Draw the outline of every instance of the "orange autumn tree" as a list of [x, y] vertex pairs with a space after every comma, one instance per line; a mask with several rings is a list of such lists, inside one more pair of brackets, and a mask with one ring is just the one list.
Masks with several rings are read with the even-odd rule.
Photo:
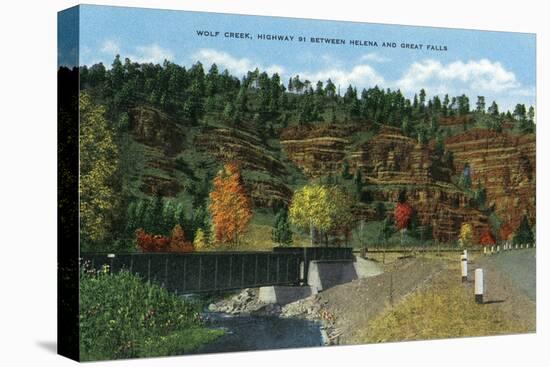
[[252, 208], [251, 201], [246, 192], [237, 163], [227, 163], [214, 179], [213, 186], [213, 190], [210, 194], [210, 198], [211, 202], [209, 206], [213, 223], [216, 242], [227, 245], [238, 245], [240, 238], [246, 230], [249, 223], [252, 218]]
[[170, 241], [167, 252], [183, 252], [185, 253], [194, 251], [194, 247], [192, 242], [186, 240], [184, 231], [182, 227], [177, 223], [172, 230], [171, 234]]
[[502, 240], [507, 242], [508, 241], [512, 240], [512, 236], [514, 232], [514, 230], [510, 223], [505, 223], [507, 224], [502, 225], [500, 229], [500, 236]]

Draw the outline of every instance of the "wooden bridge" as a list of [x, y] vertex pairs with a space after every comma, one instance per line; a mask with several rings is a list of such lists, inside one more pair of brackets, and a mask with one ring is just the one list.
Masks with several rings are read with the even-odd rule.
[[242, 252], [199, 252], [183, 254], [173, 253], [85, 253], [81, 254], [82, 261], [86, 261], [93, 269], [100, 269], [107, 264], [112, 274], [124, 269], [140, 276], [145, 280], [157, 283], [169, 290], [179, 294], [220, 291], [244, 288], [277, 285], [296, 285], [302, 283], [307, 283], [307, 278], [309, 262], [315, 260], [353, 260], [352, 248], [311, 247], [299, 248], [294, 247], [290, 248], [276, 247], [272, 251]]

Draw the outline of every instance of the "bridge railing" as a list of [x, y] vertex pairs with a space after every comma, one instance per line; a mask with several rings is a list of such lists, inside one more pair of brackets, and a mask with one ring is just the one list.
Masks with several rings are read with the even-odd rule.
[[307, 283], [307, 279], [309, 268], [309, 263], [312, 261], [325, 261], [338, 260], [343, 261], [350, 260], [350, 261], [355, 259], [352, 247], [274, 247], [273, 250], [276, 253], [290, 253], [300, 258], [300, 261], [303, 265], [302, 282]]
[[172, 253], [121, 253], [117, 254], [97, 253], [91, 253], [81, 254], [82, 261], [86, 261], [95, 269], [99, 269], [104, 265], [109, 265], [111, 273], [115, 273], [125, 269], [134, 274], [138, 275], [147, 281], [155, 282], [176, 293], [191, 293], [217, 291], [272, 285], [285, 285], [298, 284], [300, 280], [300, 258], [292, 253], [258, 252], [205, 252], [201, 253], [178, 254]]
[[310, 261], [319, 260], [354, 260], [353, 247], [274, 247], [273, 250], [276, 253], [292, 253], [303, 258], [307, 258], [309, 262]]

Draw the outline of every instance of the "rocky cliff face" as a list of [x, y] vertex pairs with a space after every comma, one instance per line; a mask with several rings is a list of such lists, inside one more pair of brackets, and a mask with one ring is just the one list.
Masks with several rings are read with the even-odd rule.
[[147, 194], [153, 194], [158, 191], [167, 196], [175, 196], [181, 190], [181, 186], [176, 176], [175, 167], [174, 156], [182, 151], [185, 134], [182, 127], [170, 120], [166, 115], [155, 109], [144, 107], [139, 107], [130, 111], [130, 126], [132, 135], [137, 142], [143, 144], [144, 157], [145, 163], [145, 169], [141, 176], [142, 185], [141, 190]]
[[[471, 196], [455, 185], [451, 178], [469, 164], [474, 188], [480, 183], [487, 191], [487, 204], [503, 220], [516, 227], [525, 213], [533, 225], [535, 220], [536, 154], [535, 135], [514, 135], [508, 131], [498, 133], [482, 129], [473, 129], [446, 139], [445, 144], [446, 150], [453, 153], [454, 159], [436, 150], [432, 144], [421, 145], [414, 139], [403, 135], [399, 128], [383, 127], [375, 133], [367, 127], [356, 124], [287, 128], [280, 133], [282, 152], [270, 147], [249, 131], [226, 128], [206, 128], [187, 131], [156, 110], [144, 107], [131, 110], [130, 123], [133, 138], [143, 145], [146, 170], [141, 174], [142, 191], [149, 194], [160, 189], [166, 195], [177, 195], [183, 188], [175, 156], [183, 156], [188, 152], [200, 154], [218, 163], [235, 160], [241, 164], [244, 179], [256, 207], [274, 207], [289, 203], [292, 197], [289, 174], [298, 167], [309, 179], [341, 174], [344, 160], [349, 164], [351, 174], [361, 171], [364, 184], [363, 203], [359, 203], [354, 210], [357, 216], [369, 220], [380, 220], [374, 204], [381, 201], [390, 210], [403, 194], [417, 212], [420, 224], [433, 227], [433, 235], [440, 241], [454, 241], [458, 237], [462, 223], [471, 223], [479, 233], [488, 228], [488, 218], [473, 206]], [[357, 139], [359, 135], [371, 138]]]
[[455, 169], [460, 172], [466, 164], [470, 165], [472, 173], [472, 183], [475, 188], [480, 183], [487, 191], [487, 202], [489, 206], [494, 207], [495, 211], [500, 218], [509, 223], [515, 228], [518, 226], [522, 216], [527, 215], [531, 224], [535, 224], [536, 206], [535, 198], [536, 186], [536, 136], [532, 134], [518, 136], [510, 133], [499, 133], [483, 129], [473, 129], [461, 134], [446, 139], [446, 147], [453, 152]]
[[[439, 241], [453, 241], [457, 239], [463, 222], [471, 223], [480, 232], [488, 227], [486, 215], [471, 207], [468, 195], [451, 183], [451, 177], [455, 168], [443, 154], [438, 154], [431, 145], [422, 146], [417, 144], [416, 140], [403, 135], [399, 129], [384, 127], [367, 142], [357, 147], [350, 145], [352, 131], [347, 136], [337, 129], [324, 132], [327, 136], [319, 136], [318, 132], [301, 134], [293, 133], [292, 138], [281, 142], [288, 157], [310, 177], [317, 177], [341, 171], [343, 159], [348, 160], [352, 173], [360, 169], [365, 185], [367, 201], [394, 204], [398, 202], [400, 195], [404, 195], [409, 203], [415, 208], [420, 224], [433, 227], [433, 234]], [[367, 220], [376, 219], [375, 211], [364, 205], [356, 209], [357, 213]]]
[[198, 135], [195, 141], [195, 145], [198, 150], [206, 153], [222, 163], [233, 160], [239, 162], [243, 171], [243, 179], [250, 193], [255, 207], [273, 207], [288, 204], [292, 197], [292, 192], [285, 182], [287, 171], [286, 167], [278, 158], [276, 153], [255, 136], [238, 130], [225, 128], [211, 128]]
[[449, 182], [453, 167], [443, 161], [443, 156], [437, 154], [432, 147], [419, 145], [415, 139], [402, 135], [400, 129], [385, 127], [370, 141], [360, 146], [358, 150], [352, 151], [349, 155], [351, 163], [356, 169], [360, 169], [369, 182], [380, 184], [386, 183], [397, 184], [428, 184], [438, 181]]
[[165, 114], [155, 109], [146, 107], [139, 107], [130, 111], [130, 123], [133, 134], [136, 140], [150, 147], [156, 148], [162, 151], [169, 156], [174, 156], [182, 150], [183, 137], [185, 136], [183, 127], [170, 120]]
[[289, 128], [283, 131], [281, 135], [281, 144], [289, 159], [296, 165], [301, 168], [308, 177], [314, 178], [341, 171], [342, 163], [346, 155], [346, 151], [350, 142], [350, 131], [348, 131], [340, 125], [329, 125], [321, 128], [311, 128], [307, 127], [297, 128]]

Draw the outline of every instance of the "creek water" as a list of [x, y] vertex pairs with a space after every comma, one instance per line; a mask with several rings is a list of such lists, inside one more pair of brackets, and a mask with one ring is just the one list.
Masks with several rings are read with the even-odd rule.
[[245, 351], [252, 351], [269, 349], [296, 348], [318, 346], [324, 346], [320, 323], [294, 318], [281, 318], [274, 316], [269, 316], [229, 315], [221, 313], [204, 313], [208, 327], [225, 329], [226, 334], [215, 341], [203, 346], [195, 352], [200, 353], [211, 353]]

